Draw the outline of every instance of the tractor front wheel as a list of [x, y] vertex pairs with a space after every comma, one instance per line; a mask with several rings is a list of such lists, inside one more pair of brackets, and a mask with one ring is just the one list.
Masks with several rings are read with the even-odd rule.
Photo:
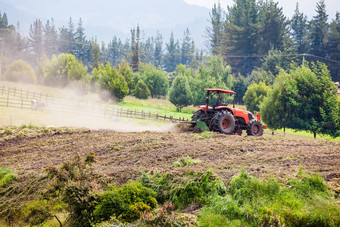
[[201, 109], [197, 111], [196, 111], [192, 117], [192, 121], [202, 120], [200, 119], [205, 116], [205, 112]]
[[253, 119], [251, 120], [250, 120], [247, 126], [247, 135], [252, 136], [262, 136], [263, 134], [263, 127], [262, 123], [258, 120], [257, 119]]
[[216, 131], [226, 134], [233, 134], [235, 127], [235, 120], [233, 115], [229, 112], [222, 111], [224, 112], [219, 112], [214, 115], [212, 122], [213, 130]]

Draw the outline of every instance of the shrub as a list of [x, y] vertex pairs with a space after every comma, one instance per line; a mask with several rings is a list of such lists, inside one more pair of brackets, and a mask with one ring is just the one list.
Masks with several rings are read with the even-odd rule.
[[227, 196], [211, 196], [207, 201], [207, 206], [203, 208], [199, 215], [200, 223], [204, 223], [209, 222], [212, 227], [219, 224], [222, 217], [228, 225], [255, 226], [336, 226], [340, 225], [340, 212], [335, 202], [324, 183], [321, 177], [314, 175], [304, 175], [283, 185], [272, 179], [266, 181], [262, 181], [250, 176], [244, 170], [239, 175], [233, 178], [229, 185]]
[[52, 167], [48, 167], [47, 171], [50, 182], [49, 188], [45, 195], [48, 198], [52, 201], [56, 201], [60, 200], [67, 205], [64, 206], [69, 213], [68, 224], [71, 226], [91, 226], [93, 223], [93, 212], [97, 203], [97, 197], [94, 192], [94, 187], [93, 183], [94, 179], [92, 172], [89, 168], [95, 162], [93, 153], [82, 159], [78, 154], [72, 161], [63, 163], [60, 168]]
[[18, 60], [9, 65], [9, 66], [4, 75], [5, 78], [9, 81], [18, 82], [35, 83], [36, 81], [36, 77], [34, 71], [30, 65], [26, 62], [23, 60]]
[[0, 168], [0, 189], [6, 186], [12, 182], [18, 178], [13, 174], [12, 173], [10, 170], [2, 168]]
[[143, 99], [149, 99], [147, 98], [151, 95], [150, 91], [147, 86], [143, 80], [139, 80], [137, 84], [133, 93], [133, 94], [136, 98]]
[[173, 177], [169, 174], [162, 175], [158, 174], [149, 175], [144, 172], [141, 178], [142, 184], [153, 189], [153, 190], [157, 192], [157, 201], [163, 203], [167, 201], [172, 201], [177, 209], [182, 209], [194, 202], [196, 202], [201, 206], [205, 204], [207, 196], [212, 195], [225, 195], [226, 189], [222, 181], [213, 174], [211, 170], [204, 173], [194, 173], [189, 171], [185, 176], [179, 177]]
[[153, 190], [144, 186], [138, 182], [133, 181], [116, 188], [112, 188], [112, 190], [108, 191], [99, 196], [98, 204], [95, 209], [94, 214], [96, 221], [104, 221], [109, 220], [111, 216], [115, 216], [122, 221], [131, 222], [138, 219], [141, 213], [145, 212], [157, 207], [156, 194]]
[[254, 83], [249, 86], [243, 98], [245, 104], [248, 110], [252, 112], [259, 112], [260, 110], [260, 106], [263, 100], [271, 89], [262, 82], [261, 82], [258, 84]]

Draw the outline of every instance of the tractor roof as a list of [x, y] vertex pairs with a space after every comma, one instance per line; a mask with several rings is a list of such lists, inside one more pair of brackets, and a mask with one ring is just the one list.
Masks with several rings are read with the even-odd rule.
[[231, 94], [236, 94], [236, 92], [232, 91], [225, 90], [221, 89], [205, 89], [205, 91], [209, 91], [218, 93], [218, 92], [222, 93]]

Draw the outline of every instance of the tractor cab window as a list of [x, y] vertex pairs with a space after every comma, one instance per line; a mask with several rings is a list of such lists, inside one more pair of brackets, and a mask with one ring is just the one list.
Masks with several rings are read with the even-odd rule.
[[210, 94], [209, 101], [210, 105], [216, 106], [225, 105], [231, 104], [233, 102], [233, 98], [232, 95], [223, 93], [217, 94], [219, 93], [213, 92]]

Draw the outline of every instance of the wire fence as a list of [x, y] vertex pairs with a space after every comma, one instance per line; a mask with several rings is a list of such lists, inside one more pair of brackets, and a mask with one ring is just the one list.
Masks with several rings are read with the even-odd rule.
[[134, 119], [165, 121], [177, 122], [182, 121], [189, 121], [189, 119], [181, 118], [176, 118], [170, 115], [161, 115], [157, 113], [153, 113], [143, 110], [138, 110], [126, 109], [112, 105], [79, 101], [75, 99], [65, 99], [53, 96], [46, 93], [39, 93], [32, 91], [8, 87], [2, 86], [0, 88], [0, 107], [3, 107], [45, 112], [60, 112], [66, 114], [74, 114], [82, 116], [111, 119], [127, 118]]

